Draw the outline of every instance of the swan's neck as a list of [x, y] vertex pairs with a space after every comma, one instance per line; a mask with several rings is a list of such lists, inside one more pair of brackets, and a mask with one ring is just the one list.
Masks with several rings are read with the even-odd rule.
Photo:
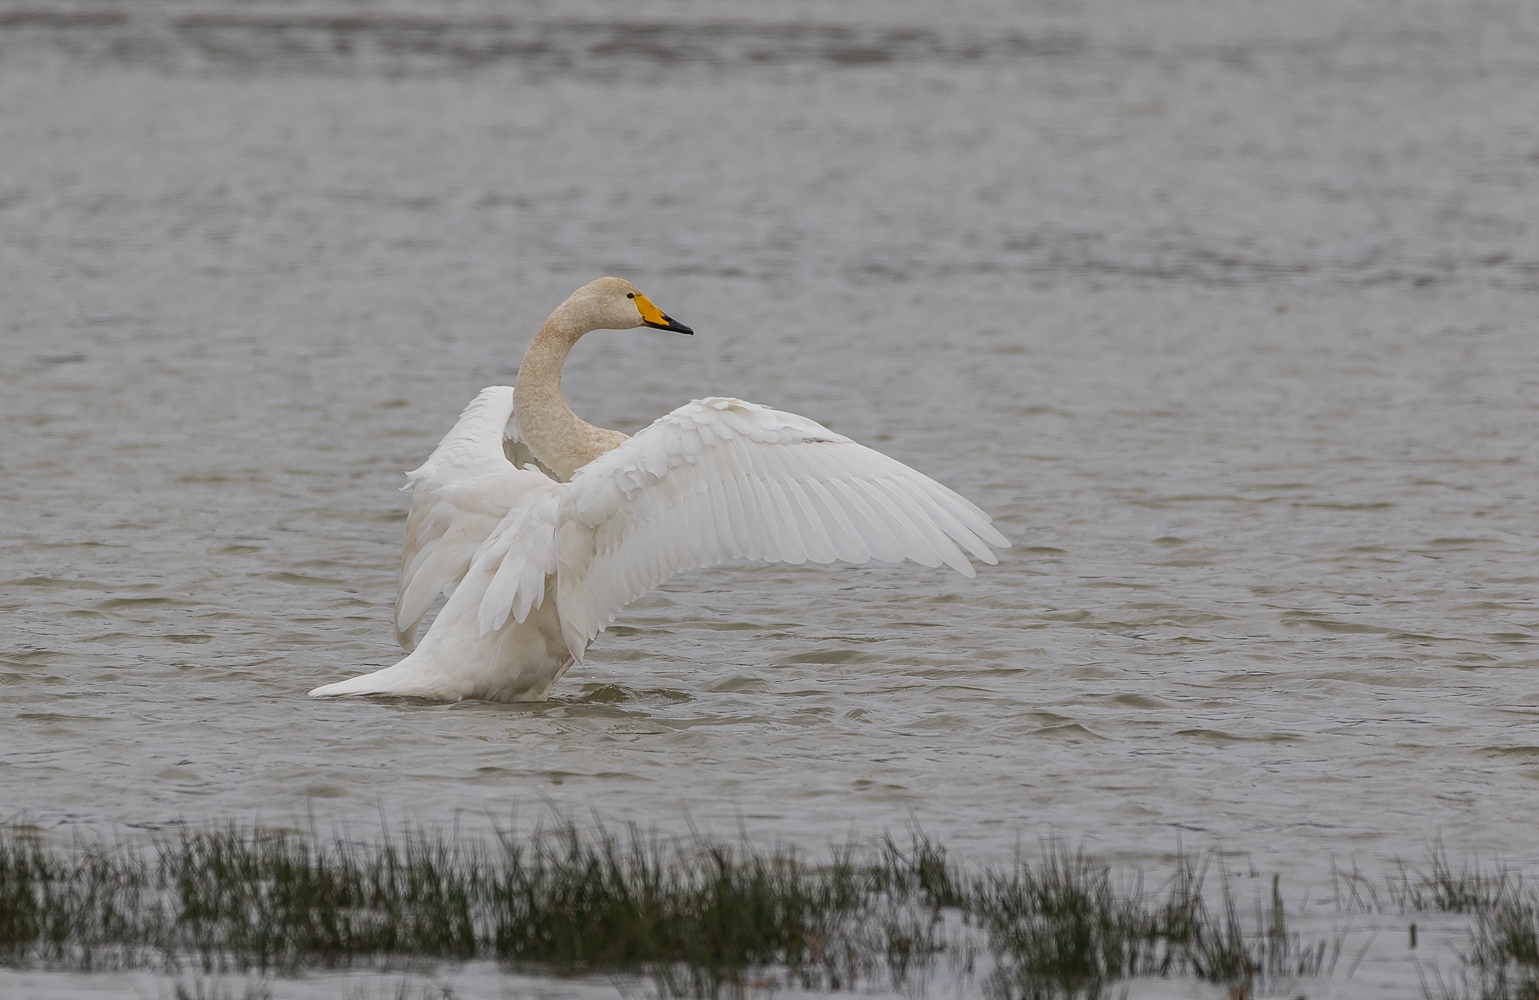
[[562, 481], [567, 481], [576, 470], [626, 440], [626, 435], [590, 424], [577, 416], [565, 402], [561, 385], [562, 369], [569, 352], [580, 337], [594, 329], [578, 311], [563, 303], [544, 324], [525, 353], [518, 372], [514, 393], [515, 418], [521, 436], [535, 456]]

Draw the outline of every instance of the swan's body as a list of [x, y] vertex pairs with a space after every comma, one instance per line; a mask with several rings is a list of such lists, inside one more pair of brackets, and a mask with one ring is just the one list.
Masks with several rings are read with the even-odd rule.
[[[982, 511], [941, 484], [806, 418], [731, 398], [693, 400], [632, 437], [588, 424], [572, 413], [561, 394], [561, 368], [572, 345], [590, 330], [647, 326], [691, 332], [657, 310], [629, 282], [606, 277], [583, 287], [552, 313], [523, 358], [515, 387], [490, 386], [473, 400], [424, 465], [408, 475], [412, 495], [395, 616], [398, 640], [410, 654], [394, 666], [310, 691], [311, 695], [390, 694], [453, 700], [539, 701], [623, 607], [680, 572], [742, 558], [788, 563], [909, 559], [974, 575], [967, 555], [995, 564], [990, 546], [1009, 547]], [[417, 648], [412, 639], [422, 615], [441, 593], [449, 598]]]

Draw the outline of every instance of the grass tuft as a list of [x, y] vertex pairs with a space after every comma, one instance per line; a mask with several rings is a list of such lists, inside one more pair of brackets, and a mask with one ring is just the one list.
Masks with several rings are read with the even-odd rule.
[[1478, 910], [1469, 950], [1465, 953], [1466, 973], [1461, 982], [1462, 990], [1443, 990], [1447, 997], [1461, 996], [1490, 1000], [1539, 1000], [1539, 900], [1532, 892], [1526, 895], [1508, 890], [1497, 897], [1489, 909]]
[[1012, 873], [986, 875], [978, 907], [998, 961], [989, 983], [995, 995], [1013, 1000], [1052, 1000], [1059, 997], [1098, 996], [1109, 983], [1136, 976], [1192, 976], [1213, 982], [1252, 983], [1259, 979], [1318, 975], [1326, 957], [1326, 942], [1307, 948], [1288, 930], [1278, 882], [1274, 877], [1272, 902], [1257, 933], [1244, 930], [1226, 879], [1221, 877], [1218, 913], [1210, 910], [1204, 884], [1208, 869], [1185, 857], [1163, 890], [1148, 895], [1140, 884], [1117, 886], [1109, 867], [1058, 845], [1049, 845], [1037, 865], [1019, 864]]
[[[486, 841], [413, 831], [375, 843], [264, 828], [206, 827], [141, 842], [48, 844], [29, 832], [0, 829], [0, 964], [70, 968], [145, 967], [202, 974], [292, 974], [306, 969], [492, 958], [531, 972], [627, 974], [649, 979], [664, 996], [739, 995], [751, 984], [822, 990], [902, 987], [944, 960], [1003, 1000], [1101, 996], [1117, 981], [1139, 976], [1195, 977], [1248, 991], [1270, 981], [1319, 974], [1338, 956], [1341, 942], [1303, 942], [1290, 929], [1279, 882], [1243, 919], [1226, 874], [1213, 857], [1181, 857], [1169, 876], [1147, 890], [1140, 872], [1121, 872], [1058, 843], [1004, 868], [968, 868], [922, 834], [839, 848], [820, 861], [789, 849], [766, 851], [700, 839], [673, 841], [626, 828], [620, 834], [568, 825]], [[1337, 873], [1354, 903], [1477, 913], [1480, 923], [1467, 966], [1492, 988], [1479, 996], [1539, 998], [1539, 925], [1533, 898], [1506, 876], [1452, 869], [1439, 852], [1422, 868], [1404, 867], [1380, 890], [1356, 873]], [[198, 980], [177, 994], [213, 1000], [218, 988]]]
[[1539, 1000], [1539, 894], [1525, 884], [1522, 876], [1499, 867], [1488, 871], [1475, 862], [1454, 869], [1441, 845], [1432, 845], [1422, 865], [1398, 864], [1396, 873], [1384, 879], [1382, 895], [1373, 881], [1355, 869], [1335, 872], [1338, 905], [1358, 912], [1442, 913], [1471, 914], [1475, 919], [1460, 975], [1452, 983], [1440, 979], [1424, 991], [1447, 1000]]

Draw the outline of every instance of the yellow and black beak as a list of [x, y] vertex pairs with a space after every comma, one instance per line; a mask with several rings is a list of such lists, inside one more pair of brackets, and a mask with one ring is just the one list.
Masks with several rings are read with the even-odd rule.
[[632, 297], [641, 315], [644, 325], [654, 328], [671, 331], [692, 336], [693, 330], [668, 316], [659, 309], [642, 294], [636, 293]]

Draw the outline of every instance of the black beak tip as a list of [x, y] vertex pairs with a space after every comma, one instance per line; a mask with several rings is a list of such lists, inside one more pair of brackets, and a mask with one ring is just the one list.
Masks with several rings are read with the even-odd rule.
[[658, 329], [666, 330], [686, 335], [693, 335], [694, 331], [690, 328], [678, 322], [665, 314], [663, 315], [664, 323], [657, 323], [646, 321], [645, 325]]

